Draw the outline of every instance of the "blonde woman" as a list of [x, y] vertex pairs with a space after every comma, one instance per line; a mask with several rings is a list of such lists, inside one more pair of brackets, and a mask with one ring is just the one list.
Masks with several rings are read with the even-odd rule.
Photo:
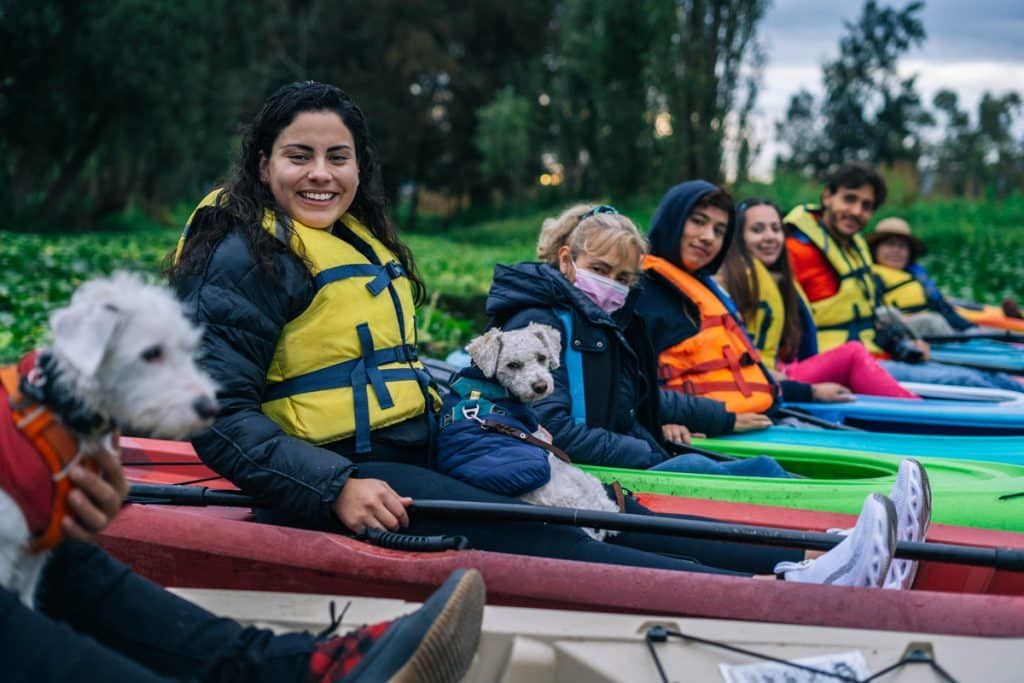
[[655, 356], [642, 321], [633, 311], [634, 294], [647, 244], [632, 222], [610, 206], [577, 205], [544, 223], [538, 245], [539, 262], [497, 267], [486, 310], [494, 323], [506, 329], [517, 329], [535, 321], [561, 330], [566, 359], [555, 373], [555, 393], [535, 405], [540, 420], [551, 433], [555, 443], [576, 462], [606, 466], [717, 474], [788, 477], [775, 460], [765, 457], [722, 463], [694, 454], [673, 456], [671, 442], [688, 442], [692, 432], [713, 436], [769, 426], [769, 418], [754, 414], [737, 415], [717, 401], [659, 389]]

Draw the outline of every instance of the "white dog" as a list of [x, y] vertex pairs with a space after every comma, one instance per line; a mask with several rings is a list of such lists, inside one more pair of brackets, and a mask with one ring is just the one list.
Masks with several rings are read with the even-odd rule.
[[[49, 318], [53, 344], [37, 354], [35, 366], [20, 382], [22, 424], [50, 410], [65, 433], [67, 443], [78, 448], [73, 458], [51, 477], [55, 483], [64, 477], [74, 463], [110, 445], [115, 429], [158, 437], [180, 439], [209, 425], [218, 412], [213, 381], [195, 365], [194, 359], [202, 332], [187, 320], [180, 304], [166, 288], [146, 284], [137, 276], [123, 273], [85, 283], [75, 292], [69, 306], [52, 312]], [[48, 553], [36, 551], [23, 506], [31, 486], [22, 486], [18, 492], [0, 490], [0, 585], [18, 593], [27, 606], [32, 607], [37, 583]], [[18, 457], [31, 459], [38, 452], [23, 435], [13, 432], [22, 426], [9, 425], [7, 444], [24, 445]]]
[[[497, 381], [516, 399], [527, 404], [543, 399], [554, 390], [554, 382], [550, 370], [558, 368], [562, 337], [558, 331], [547, 325], [530, 323], [525, 329], [505, 331], [495, 328], [472, 340], [466, 347], [467, 352], [484, 375]], [[604, 486], [597, 478], [562, 460], [549, 452], [547, 459], [551, 470], [551, 478], [546, 484], [520, 497], [524, 500], [540, 505], [618, 512], [620, 508], [609, 496]], [[594, 529], [584, 529], [598, 541], [618, 532]], [[542, 427], [532, 435], [550, 444], [553, 440], [550, 434]]]

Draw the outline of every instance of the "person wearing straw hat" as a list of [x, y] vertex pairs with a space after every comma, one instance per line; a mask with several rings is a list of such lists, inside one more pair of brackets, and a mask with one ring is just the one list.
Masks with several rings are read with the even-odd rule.
[[[794, 277], [807, 296], [816, 327], [819, 351], [835, 348], [849, 341], [860, 341], [877, 356], [884, 350], [895, 360], [883, 361], [883, 365], [897, 381], [980, 387], [1024, 391], [1023, 385], [1007, 375], [928, 361], [929, 348], [923, 341], [904, 339], [895, 325], [885, 325], [876, 311], [883, 311], [881, 291], [873, 272], [871, 251], [862, 234], [876, 210], [884, 204], [887, 192], [885, 181], [875, 168], [861, 162], [848, 162], [841, 165], [827, 177], [820, 204], [801, 204], [788, 213], [783, 221], [787, 233], [786, 246]], [[881, 333], [876, 337], [876, 326]]]
[[879, 284], [883, 303], [894, 308], [903, 314], [906, 323], [919, 335], [948, 335], [969, 330], [974, 326], [955, 312], [918, 260], [927, 251], [924, 241], [912, 233], [910, 226], [903, 218], [890, 217], [880, 221], [873, 232], [866, 237], [874, 262], [872, 270]]

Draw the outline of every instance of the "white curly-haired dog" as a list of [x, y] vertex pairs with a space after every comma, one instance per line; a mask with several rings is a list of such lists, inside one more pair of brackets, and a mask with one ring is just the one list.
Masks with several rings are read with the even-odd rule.
[[[549, 396], [555, 387], [550, 370], [558, 368], [561, 349], [561, 333], [550, 326], [531, 322], [526, 328], [509, 331], [493, 328], [472, 340], [466, 347], [466, 351], [483, 374], [501, 385], [515, 398], [528, 405]], [[595, 477], [566, 462], [549, 452], [547, 457], [552, 476], [546, 484], [521, 496], [523, 500], [540, 505], [618, 512], [620, 507], [610, 498], [603, 484]], [[599, 541], [618, 532], [598, 529], [584, 530]], [[550, 433], [542, 427], [532, 435], [550, 444], [552, 440]]]
[[[0, 466], [0, 585], [18, 593], [27, 606], [33, 606], [36, 586], [47, 556], [46, 547], [52, 544], [57, 506], [48, 502], [68, 493], [65, 475], [75, 463], [111, 446], [118, 429], [139, 435], [179, 439], [210, 425], [218, 410], [215, 384], [194, 362], [202, 332], [188, 321], [180, 303], [167, 288], [144, 283], [137, 275], [123, 273], [87, 282], [76, 290], [69, 305], [49, 314], [52, 345], [23, 360], [18, 368], [4, 368]], [[42, 532], [29, 524], [49, 509], [47, 543], [40, 544]], [[42, 419], [50, 423], [48, 441], [40, 442], [32, 433]], [[64, 447], [60, 460], [48, 459], [42, 453], [60, 451]]]

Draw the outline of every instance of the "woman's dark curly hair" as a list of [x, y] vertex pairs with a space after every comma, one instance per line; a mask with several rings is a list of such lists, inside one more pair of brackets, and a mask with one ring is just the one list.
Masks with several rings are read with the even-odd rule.
[[278, 214], [290, 245], [293, 234], [291, 219], [279, 209], [268, 185], [261, 180], [260, 167], [261, 159], [270, 157], [273, 145], [283, 129], [290, 125], [299, 113], [329, 111], [337, 114], [352, 134], [359, 171], [359, 185], [349, 211], [397, 256], [412, 281], [414, 298], [419, 304], [425, 296], [425, 285], [416, 270], [412, 253], [399, 239], [387, 215], [387, 201], [382, 189], [378, 164], [364, 115], [348, 95], [335, 86], [306, 80], [282, 86], [267, 99], [259, 113], [244, 131], [239, 156], [214, 206], [201, 208], [192, 219], [182, 251], [175, 264], [173, 254], [169, 257], [165, 272], [171, 280], [202, 269], [217, 245], [230, 230], [238, 228], [244, 232], [257, 263], [263, 268], [272, 269], [275, 255], [281, 252], [283, 244], [262, 227], [264, 211], [268, 209]]

